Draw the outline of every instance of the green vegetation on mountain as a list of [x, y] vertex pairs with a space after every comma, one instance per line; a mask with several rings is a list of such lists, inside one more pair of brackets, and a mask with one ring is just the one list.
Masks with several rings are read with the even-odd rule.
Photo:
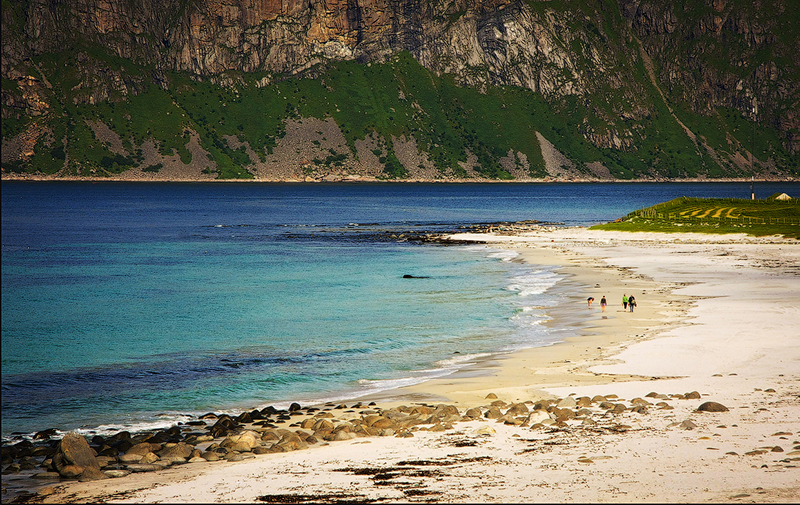
[[[426, 6], [430, 19], [419, 19], [421, 7], [393, 6], [404, 20], [390, 45], [385, 36], [366, 33], [377, 25], [363, 26], [364, 44], [377, 49], [345, 56], [322, 56], [312, 48], [304, 18], [275, 18], [247, 27], [240, 18], [219, 16], [215, 5], [201, 0], [147, 4], [140, 13], [114, 0], [102, 31], [80, 18], [87, 15], [68, 1], [53, 6], [49, 14], [32, 2], [3, 3], [4, 46], [10, 55], [3, 69], [2, 169], [6, 173], [109, 177], [134, 169], [160, 175], [179, 163], [222, 179], [270, 178], [272, 167], [285, 162], [295, 176], [358, 173], [376, 162], [380, 179], [404, 179], [423, 172], [432, 178], [539, 179], [662, 179], [800, 176], [796, 139], [800, 134], [793, 111], [799, 106], [800, 66], [795, 64], [800, 21], [784, 11], [792, 6], [779, 0], [773, 12], [750, 13], [744, 0], [683, 5], [657, 0], [613, 2], [609, 0], [494, 2], [495, 10], [466, 2], [460, 10]], [[333, 120], [347, 147], [328, 145], [299, 136], [293, 160], [271, 156], [286, 138], [289, 121]], [[444, 40], [479, 41], [464, 50], [426, 40], [426, 29]], [[205, 39], [187, 30], [189, 16], [206, 32]], [[51, 34], [53, 19], [76, 29]], [[140, 16], [135, 35], [123, 29], [133, 16]], [[32, 34], [28, 19], [35, 19], [45, 27]], [[295, 52], [272, 50], [277, 39]], [[363, 159], [362, 142], [378, 161]], [[421, 156], [409, 157], [409, 140]], [[376, 9], [368, 0], [359, 9]], [[262, 60], [253, 71], [250, 61]]]

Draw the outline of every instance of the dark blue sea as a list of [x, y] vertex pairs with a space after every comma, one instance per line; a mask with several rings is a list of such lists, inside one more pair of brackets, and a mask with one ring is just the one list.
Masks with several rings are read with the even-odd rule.
[[[210, 411], [234, 413], [255, 408], [347, 400], [450, 374], [479, 357], [557, 342], [564, 336], [557, 326], [542, 325], [559, 296], [549, 289], [562, 279], [550, 268], [511, 261], [514, 254], [481, 246], [445, 246], [404, 241], [399, 235], [424, 231], [457, 231], [472, 223], [531, 220], [583, 226], [613, 220], [635, 209], [682, 196], [749, 198], [750, 183], [470, 184], [327, 184], [36, 182], [2, 182], [2, 437], [52, 428], [95, 433], [163, 427]], [[779, 191], [800, 197], [800, 184], [756, 183], [759, 198]]]

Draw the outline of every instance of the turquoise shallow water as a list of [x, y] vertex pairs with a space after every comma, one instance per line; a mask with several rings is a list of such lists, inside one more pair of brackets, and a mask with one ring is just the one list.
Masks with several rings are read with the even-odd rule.
[[[515, 262], [512, 254], [479, 246], [423, 246], [388, 239], [376, 232], [428, 229], [456, 231], [463, 223], [531, 219], [580, 224], [611, 220], [635, 208], [680, 196], [737, 196], [736, 192], [749, 192], [748, 185], [331, 185], [2, 183], [2, 437], [53, 427], [97, 432], [163, 426], [201, 413], [346, 399], [452, 373], [475, 357], [559, 341], [559, 330], [541, 325], [557, 295], [547, 290], [560, 280], [553, 270]], [[425, 278], [404, 279], [405, 273]]]

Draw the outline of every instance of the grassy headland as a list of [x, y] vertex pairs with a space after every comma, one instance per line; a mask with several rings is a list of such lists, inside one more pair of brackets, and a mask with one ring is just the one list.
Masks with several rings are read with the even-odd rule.
[[593, 226], [592, 229], [638, 232], [685, 232], [708, 233], [745, 233], [756, 236], [781, 235], [800, 239], [800, 199], [778, 200], [773, 197], [763, 200], [696, 198], [681, 197], [673, 200], [631, 212], [626, 216], [610, 223]]

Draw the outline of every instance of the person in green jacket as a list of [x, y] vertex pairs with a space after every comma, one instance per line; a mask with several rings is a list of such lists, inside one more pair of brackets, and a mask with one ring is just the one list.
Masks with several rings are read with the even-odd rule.
[[623, 305], [623, 309], [624, 311], [627, 310], [628, 304], [628, 298], [627, 294], [623, 294], [622, 301]]

